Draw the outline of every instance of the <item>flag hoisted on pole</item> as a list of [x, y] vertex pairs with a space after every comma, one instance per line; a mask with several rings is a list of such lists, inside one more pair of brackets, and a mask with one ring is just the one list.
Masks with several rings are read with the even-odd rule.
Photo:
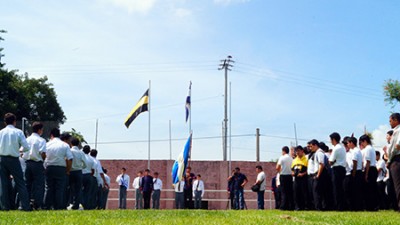
[[131, 111], [127, 117], [125, 121], [125, 125], [128, 129], [130, 125], [134, 120], [140, 113], [148, 111], [149, 99], [149, 88], [140, 99], [135, 106]]
[[189, 119], [189, 134], [191, 131], [191, 90], [192, 82], [190, 81], [189, 89], [189, 93], [186, 99], [185, 110], [186, 108], [186, 123], [187, 123]]
[[191, 133], [187, 141], [183, 150], [179, 155], [172, 167], [172, 178], [173, 184], [175, 184], [179, 181], [181, 181], [183, 176], [184, 176], [185, 171], [188, 164], [189, 153], [191, 149], [192, 141], [192, 133]]

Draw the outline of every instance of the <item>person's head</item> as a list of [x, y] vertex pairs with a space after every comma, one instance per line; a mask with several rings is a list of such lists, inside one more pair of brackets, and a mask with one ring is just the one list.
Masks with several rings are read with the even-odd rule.
[[52, 129], [51, 129], [50, 133], [50, 137], [53, 138], [59, 138], [60, 136], [60, 130], [58, 128], [54, 128]]
[[323, 150], [323, 151], [327, 153], [328, 152], [330, 151], [329, 147], [323, 142], [320, 142], [319, 144], [319, 148]]
[[153, 176], [154, 174], [154, 178], [158, 178], [159, 174], [158, 172], [154, 172]]
[[82, 150], [85, 154], [89, 154], [91, 150], [90, 146], [89, 145], [85, 145]]
[[393, 129], [400, 124], [400, 113], [395, 113], [391, 114], [391, 115], [389, 119], [389, 122], [392, 129]]
[[186, 173], [191, 173], [191, 167], [189, 166], [187, 167], [186, 168]]
[[108, 170], [103, 167], [102, 168], [102, 169], [105, 175], [106, 173], [107, 175]]
[[64, 132], [60, 135], [60, 139], [71, 146], [71, 139], [72, 137], [70, 133], [68, 132]]
[[80, 142], [76, 137], [71, 137], [70, 142], [72, 147], [73, 146], [79, 146]]
[[365, 148], [367, 146], [372, 144], [370, 137], [367, 135], [366, 134], [362, 135], [359, 139], [359, 143], [360, 147]]
[[391, 138], [393, 134], [393, 130], [389, 130], [387, 133], [386, 137], [387, 143], [390, 143]]
[[235, 174], [239, 174], [240, 173], [240, 169], [241, 168], [237, 167], [235, 169]]
[[236, 171], [234, 168], [231, 172], [233, 176], [236, 172]]
[[375, 151], [376, 155], [376, 161], [379, 161], [380, 159], [380, 155], [381, 155], [379, 151]]
[[353, 148], [357, 147], [357, 138], [353, 137], [351, 137], [347, 140], [348, 146], [350, 149], [355, 149]]
[[143, 171], [138, 171], [137, 174], [138, 177], [142, 177], [143, 175]]
[[316, 152], [319, 148], [319, 142], [315, 139], [314, 139], [308, 142], [308, 148], [309, 148], [311, 152]]
[[340, 141], [341, 137], [340, 137], [339, 133], [335, 132], [333, 133], [329, 136], [331, 140], [332, 145], [334, 145], [334, 146], [340, 143]]
[[257, 165], [256, 168], [256, 172], [259, 173], [263, 171], [263, 169], [261, 165]]
[[126, 173], [126, 168], [124, 167], [121, 168], [121, 173], [124, 174]]
[[38, 134], [38, 135], [42, 135], [43, 133], [43, 127], [44, 127], [42, 123], [40, 122], [33, 122], [32, 125], [32, 132]]
[[282, 146], [282, 155], [289, 154], [289, 150], [290, 151], [288, 146], [284, 146], [283, 148]]
[[148, 176], [150, 173], [150, 169], [145, 169], [144, 174], [146, 176]]
[[296, 147], [295, 150], [297, 157], [301, 158], [305, 155], [304, 150], [304, 148], [303, 147], [299, 145], [299, 146]]
[[90, 152], [90, 156], [94, 157], [95, 159], [97, 157], [98, 151], [96, 149], [92, 149]]
[[201, 180], [201, 174], [197, 174], [196, 178], [197, 180]]
[[14, 125], [15, 127], [16, 123], [16, 116], [12, 113], [6, 113], [4, 116], [4, 123], [7, 125]]

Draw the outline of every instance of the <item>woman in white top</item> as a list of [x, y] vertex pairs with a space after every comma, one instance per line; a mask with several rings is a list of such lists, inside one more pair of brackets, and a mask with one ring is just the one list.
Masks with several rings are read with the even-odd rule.
[[366, 184], [365, 189], [366, 190], [365, 194], [366, 210], [371, 211], [376, 211], [378, 208], [378, 195], [377, 180], [378, 172], [376, 166], [376, 155], [375, 150], [372, 146], [371, 140], [368, 135], [362, 135], [359, 139], [359, 143], [363, 150], [364, 154], [365, 180]]

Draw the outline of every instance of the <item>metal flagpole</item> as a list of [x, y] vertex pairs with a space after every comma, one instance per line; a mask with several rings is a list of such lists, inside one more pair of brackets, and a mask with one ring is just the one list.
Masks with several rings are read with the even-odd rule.
[[148, 101], [148, 116], [149, 114], [148, 121], [148, 169], [150, 169], [150, 145], [151, 129], [151, 113], [150, 115], [151, 111], [151, 80], [149, 80], [149, 84]]
[[190, 134], [192, 130], [191, 127], [191, 120], [192, 114], [191, 112], [192, 104], [191, 89], [192, 83], [190, 80], [189, 93], [190, 102], [189, 113], [189, 134]]
[[296, 143], [295, 141], [296, 145], [297, 146], [298, 146], [298, 142], [297, 133], [296, 123], [294, 123], [294, 129], [295, 135], [295, 139]]
[[97, 149], [97, 145], [98, 141], [97, 143], [98, 137], [98, 119], [96, 119], [96, 126], [95, 141], [95, 149]]
[[172, 144], [171, 129], [171, 120], [169, 120], [169, 141], [170, 155], [170, 160], [172, 160]]
[[232, 164], [232, 157], [231, 159], [232, 151], [232, 128], [231, 124], [232, 120], [231, 116], [232, 106], [232, 96], [231, 94], [232, 90], [231, 81], [229, 84], [229, 93], [230, 91], [229, 96], [229, 128], [230, 126], [229, 133], [229, 168], [228, 172], [230, 175]]

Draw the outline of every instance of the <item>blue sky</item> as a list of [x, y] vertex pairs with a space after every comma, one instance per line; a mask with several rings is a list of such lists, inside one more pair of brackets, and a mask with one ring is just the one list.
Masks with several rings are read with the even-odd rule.
[[[229, 75], [229, 80], [232, 84], [232, 135], [254, 135], [256, 128], [261, 128], [261, 161], [279, 158], [281, 146], [294, 144], [294, 123], [296, 123], [300, 145], [313, 138], [327, 142], [330, 133], [337, 131], [344, 136], [353, 133], [360, 137], [365, 127], [374, 134], [376, 147], [384, 145], [384, 134], [388, 128], [388, 117], [392, 109], [384, 103], [383, 84], [386, 79], [399, 79], [400, 37], [400, 3], [395, 1], [294, 1], [236, 0], [210, 0], [206, 1], [164, 0], [25, 1], [10, 1], [0, 0], [3, 9], [0, 15], [1, 28], [8, 31], [1, 43], [6, 56], [1, 60], [10, 69], [17, 69], [34, 77], [47, 76], [54, 85], [60, 103], [68, 119], [61, 129], [66, 130], [74, 128], [82, 133], [90, 143], [94, 143], [96, 118], [99, 120], [98, 148], [102, 159], [147, 159], [147, 114], [141, 114], [127, 130], [124, 126], [124, 119], [152, 81], [151, 137], [154, 141], [151, 146], [151, 159], [168, 159], [170, 155], [168, 140], [170, 119], [172, 123], [172, 139], [185, 139], [188, 135], [188, 127], [184, 120], [184, 104], [190, 80], [192, 84], [192, 126], [195, 138], [222, 136], [224, 73], [217, 69], [221, 59], [231, 54], [236, 63]], [[194, 139], [192, 157], [199, 160], [222, 160], [222, 138]], [[232, 138], [232, 160], [255, 160], [255, 136], [244, 136]], [[172, 158], [176, 157], [183, 147], [186, 140], [172, 141]]]

